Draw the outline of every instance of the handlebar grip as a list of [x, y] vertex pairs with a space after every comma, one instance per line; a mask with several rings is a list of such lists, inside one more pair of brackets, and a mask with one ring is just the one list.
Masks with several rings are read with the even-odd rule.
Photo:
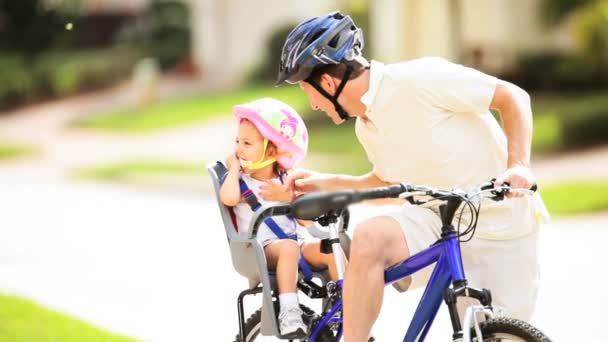
[[406, 187], [400, 183], [395, 185], [375, 188], [357, 191], [356, 194], [358, 200], [362, 200], [373, 199], [397, 197], [401, 194], [406, 191]]
[[[479, 188], [482, 190], [487, 190], [493, 188], [496, 180], [494, 177], [489, 183], [485, 183]], [[528, 189], [531, 191], [535, 192], [538, 190], [538, 186], [537, 183], [535, 183]], [[507, 182], [502, 183], [507, 186], [510, 186], [510, 184], [511, 183]]]

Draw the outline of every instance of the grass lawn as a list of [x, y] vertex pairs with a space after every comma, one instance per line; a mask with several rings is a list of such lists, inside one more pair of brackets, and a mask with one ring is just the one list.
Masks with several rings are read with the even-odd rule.
[[323, 172], [352, 174], [357, 175], [363, 174], [368, 172], [372, 169], [371, 165], [368, 161], [364, 149], [360, 144], [355, 134], [354, 127], [355, 122], [352, 120], [341, 125], [335, 125], [324, 117], [319, 120], [315, 120], [309, 128], [310, 140], [309, 152], [310, 158], [306, 160], [308, 166], [313, 169]]
[[141, 160], [133, 160], [112, 164], [85, 168], [74, 171], [74, 175], [80, 178], [116, 182], [135, 182], [144, 181], [152, 179], [158, 179], [169, 176], [171, 177], [198, 176], [205, 177], [207, 173], [205, 164], [192, 163], [173, 161]]
[[551, 214], [558, 215], [568, 215], [590, 213], [604, 210], [608, 210], [608, 179], [601, 179], [603, 180], [581, 181], [553, 184], [545, 186], [540, 189], [543, 198]]
[[137, 340], [102, 330], [90, 324], [62, 313], [45, 308], [35, 302], [15, 296], [0, 294], [0, 342], [84, 342], [133, 342]]
[[102, 113], [84, 118], [75, 122], [74, 126], [109, 130], [118, 132], [141, 133], [202, 122], [209, 119], [230, 115], [232, 106], [264, 97], [272, 97], [286, 102], [300, 112], [306, 112], [309, 107], [306, 95], [296, 86], [275, 87], [271, 86], [251, 86], [228, 92], [213, 92], [198, 96], [182, 98], [163, 102], [143, 108], [131, 108], [109, 113]]
[[10, 143], [0, 143], [0, 161], [5, 160], [16, 158], [28, 155], [34, 153], [34, 148], [30, 146], [14, 144]]

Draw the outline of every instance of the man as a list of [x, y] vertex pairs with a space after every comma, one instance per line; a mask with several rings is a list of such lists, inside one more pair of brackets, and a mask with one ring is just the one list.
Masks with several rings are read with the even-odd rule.
[[[293, 172], [288, 183], [298, 191], [309, 191], [366, 188], [401, 182], [423, 184], [445, 189], [474, 187], [495, 177], [497, 185], [507, 182], [514, 188], [530, 188], [535, 182], [530, 166], [532, 116], [529, 96], [525, 91], [512, 84], [441, 58], [425, 58], [389, 65], [374, 61], [370, 63], [362, 57], [363, 39], [361, 32], [349, 17], [337, 12], [307, 20], [295, 27], [284, 43], [277, 85], [286, 82], [298, 85], [308, 94], [312, 109], [324, 111], [336, 125], [356, 117], [356, 134], [374, 168], [364, 176], [319, 174], [306, 171]], [[529, 197], [514, 192], [509, 194], [509, 199], [498, 203], [483, 203], [475, 236], [470, 242], [462, 244], [463, 263], [472, 286], [489, 288], [493, 295], [493, 303], [507, 309], [510, 315], [525, 320], [530, 319], [536, 298], [538, 276], [537, 249], [539, 217], [546, 217], [546, 212], [539, 196]], [[350, 262], [344, 281], [344, 328], [346, 342], [365, 341], [380, 311], [384, 287], [383, 270], [429, 246], [439, 238], [441, 225], [435, 206], [402, 206], [399, 211], [365, 220], [355, 230], [350, 252]], [[504, 127], [503, 131], [490, 112], [490, 107], [499, 111]], [[414, 285], [427, 281], [414, 276]]]

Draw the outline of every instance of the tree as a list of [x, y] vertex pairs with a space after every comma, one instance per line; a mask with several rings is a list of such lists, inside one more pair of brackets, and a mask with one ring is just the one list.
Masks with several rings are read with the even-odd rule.
[[608, 77], [608, 0], [544, 0], [542, 3], [542, 11], [546, 24], [551, 25], [555, 25], [560, 23], [569, 18], [573, 21], [577, 41], [596, 70], [598, 78]]

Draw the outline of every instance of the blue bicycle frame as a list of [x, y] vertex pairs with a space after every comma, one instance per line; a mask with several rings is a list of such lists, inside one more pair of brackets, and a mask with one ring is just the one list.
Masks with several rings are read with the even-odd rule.
[[[465, 279], [460, 253], [460, 249], [456, 233], [451, 233], [430, 247], [389, 268], [384, 271], [385, 284], [389, 284], [406, 277], [434, 263], [436, 265], [405, 336], [404, 341], [424, 340], [429, 330], [443, 299], [444, 290], [449, 287], [450, 282]], [[340, 299], [323, 317], [310, 336], [309, 340], [314, 342], [316, 337], [324, 326], [331, 323], [341, 322], [342, 317], [335, 317], [343, 304]], [[338, 287], [342, 289], [342, 281], [338, 281]], [[341, 328], [336, 339], [341, 337]]]

